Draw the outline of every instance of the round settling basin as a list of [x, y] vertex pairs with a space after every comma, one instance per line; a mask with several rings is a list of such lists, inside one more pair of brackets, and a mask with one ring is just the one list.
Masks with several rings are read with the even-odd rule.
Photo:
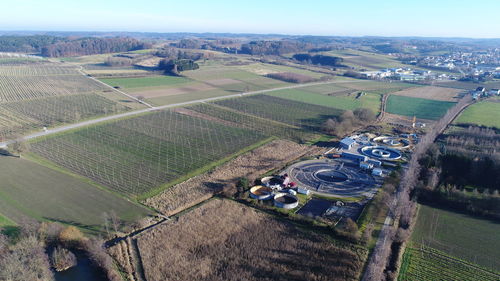
[[328, 182], [334, 183], [339, 182], [343, 182], [347, 180], [348, 180], [348, 176], [344, 173], [339, 171], [334, 170], [324, 169], [325, 170], [320, 170], [315, 173], [315, 177], [323, 181]]
[[255, 186], [250, 189], [250, 197], [260, 200], [267, 200], [272, 198], [272, 189], [266, 186], [258, 185], [259, 186]]
[[286, 193], [279, 193], [274, 196], [274, 205], [279, 208], [290, 209], [296, 208], [298, 205], [299, 201], [297, 197], [293, 195]]

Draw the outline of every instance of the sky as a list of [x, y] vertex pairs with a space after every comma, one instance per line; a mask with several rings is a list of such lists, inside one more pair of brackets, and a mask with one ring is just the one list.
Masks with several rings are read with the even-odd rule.
[[0, 0], [0, 30], [75, 31], [130, 31], [153, 32], [197, 32], [268, 33], [302, 35], [371, 36], [411, 36], [446, 37], [500, 38], [500, 0], [321, 0], [182, 0], [85, 0]]

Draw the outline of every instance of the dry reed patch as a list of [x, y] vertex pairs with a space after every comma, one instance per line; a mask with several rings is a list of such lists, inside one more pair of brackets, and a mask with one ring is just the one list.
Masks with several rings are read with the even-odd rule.
[[366, 251], [353, 252], [349, 249], [335, 246], [324, 237], [301, 230], [286, 222], [279, 220], [233, 201], [215, 199], [171, 222], [156, 228], [138, 238], [138, 244], [146, 277], [148, 281], [163, 280], [307, 280], [356, 280], [366, 257]]

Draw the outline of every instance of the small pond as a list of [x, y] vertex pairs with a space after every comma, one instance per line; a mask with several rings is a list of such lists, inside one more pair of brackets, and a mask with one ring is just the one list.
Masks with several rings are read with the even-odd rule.
[[59, 272], [55, 272], [55, 280], [58, 281], [109, 281], [105, 276], [101, 269], [93, 265], [89, 258], [84, 252], [78, 251], [72, 251], [77, 258], [77, 265], [64, 271]]

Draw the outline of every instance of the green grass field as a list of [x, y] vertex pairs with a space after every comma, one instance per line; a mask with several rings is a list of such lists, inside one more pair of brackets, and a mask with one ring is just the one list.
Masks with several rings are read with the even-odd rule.
[[428, 246], [444, 252], [452, 256], [495, 270], [500, 271], [500, 239], [498, 239], [498, 233], [500, 233], [500, 224], [490, 221], [427, 206], [421, 205], [418, 214], [418, 220], [411, 238], [411, 244], [417, 249], [422, 243]]
[[8, 218], [4, 216], [1, 213], [0, 215], [0, 229], [1, 227], [10, 226], [15, 226], [15, 222], [14, 222]]
[[500, 128], [500, 102], [493, 102], [483, 101], [478, 103], [477, 103], [470, 106], [463, 112], [455, 122], [457, 124], [473, 124], [483, 126]]
[[181, 84], [186, 83], [190, 81], [189, 79], [183, 77], [167, 76], [149, 76], [147, 77], [121, 78], [105, 78], [99, 79], [103, 82], [111, 86], [115, 87], [119, 87], [127, 89], [153, 87], [167, 86]]
[[387, 105], [387, 112], [394, 114], [402, 115], [411, 117], [415, 116], [418, 118], [424, 119], [437, 120], [441, 118], [447, 111], [450, 108], [456, 103], [450, 102], [431, 100], [419, 98], [391, 95], [388, 100]]
[[406, 248], [404, 255], [398, 280], [403, 281], [417, 281], [440, 280], [449, 280], [472, 281], [480, 280], [483, 281], [498, 281], [500, 278], [500, 273], [488, 270], [450, 256], [442, 252], [429, 248]]
[[353, 110], [357, 108], [369, 108], [375, 113], [379, 112], [380, 109], [381, 99], [380, 95], [374, 94], [367, 94], [356, 98], [357, 94], [334, 96], [330, 96], [308, 92], [301, 89], [288, 89], [286, 90], [282, 90], [265, 93], [268, 95], [287, 99], [306, 103], [346, 110]]
[[[101, 189], [74, 176], [51, 169], [26, 159], [4, 156], [0, 156], [0, 212], [13, 221], [19, 221], [25, 216], [32, 217], [39, 220], [49, 220], [77, 226], [89, 232], [101, 231], [103, 223], [103, 213], [115, 212], [123, 221], [131, 222], [148, 214], [150, 211], [108, 192]], [[0, 219], [0, 225], [10, 220]]]

